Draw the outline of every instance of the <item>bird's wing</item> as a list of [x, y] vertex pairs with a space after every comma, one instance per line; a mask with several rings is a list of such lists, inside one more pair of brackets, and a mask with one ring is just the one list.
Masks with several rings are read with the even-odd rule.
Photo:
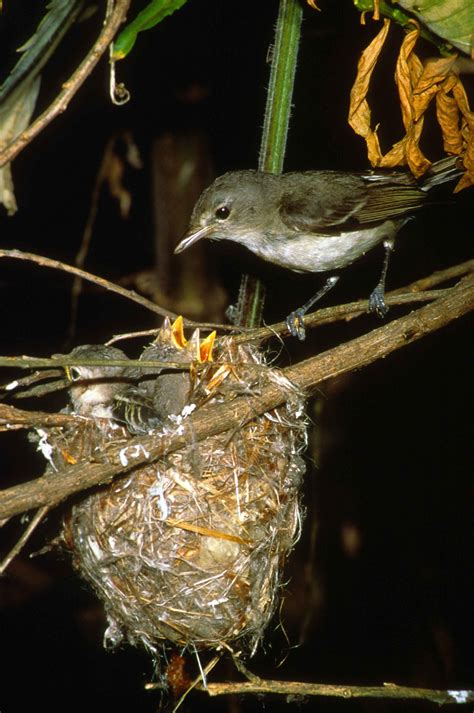
[[353, 221], [353, 217], [367, 202], [366, 188], [362, 179], [355, 175], [329, 171], [294, 173], [284, 175], [285, 183], [279, 210], [281, 219], [285, 225], [293, 230], [315, 232], [341, 228], [345, 224]]
[[356, 219], [362, 223], [368, 223], [377, 222], [409, 215], [420, 208], [427, 198], [427, 192], [423, 190], [407, 176], [404, 182], [401, 177], [379, 176], [364, 175], [363, 179], [367, 186], [367, 202], [355, 215]]
[[155, 411], [152, 401], [142, 389], [133, 386], [128, 388], [125, 392], [115, 396], [113, 406], [113, 415], [116, 420], [125, 424], [130, 432], [135, 434], [148, 432], [150, 429], [159, 427], [162, 423], [162, 420]]
[[396, 219], [411, 213], [422, 205], [427, 194], [408, 180], [404, 183], [383, 175], [361, 175], [322, 171], [286, 175], [294, 177], [289, 182], [288, 190], [284, 191], [280, 206], [280, 217], [287, 227], [302, 232], [330, 232], [334, 230], [354, 229], [358, 225], [380, 222], [392, 218]]

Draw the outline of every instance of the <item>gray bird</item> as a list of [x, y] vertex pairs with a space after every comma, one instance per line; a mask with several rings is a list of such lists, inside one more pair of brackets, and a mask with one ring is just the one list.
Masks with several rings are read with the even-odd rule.
[[[228, 240], [240, 243], [263, 259], [297, 272], [323, 272], [343, 269], [380, 243], [384, 244], [386, 252], [381, 278], [369, 299], [369, 310], [384, 316], [387, 310], [384, 299], [384, 288], [389, 256], [397, 233], [416, 211], [425, 205], [431, 188], [454, 178], [460, 174], [453, 157], [435, 163], [424, 180], [417, 182], [409, 173], [390, 171], [379, 173], [371, 171], [357, 174], [335, 171], [296, 172], [277, 175], [250, 170], [230, 172], [218, 178], [202, 193], [193, 211], [188, 232], [174, 250], [179, 253], [205, 237], [215, 240]], [[303, 314], [336, 283], [338, 277], [332, 275], [321, 290], [301, 308], [289, 315], [287, 322], [292, 334], [304, 338]]]
[[82, 345], [75, 348], [67, 355], [77, 360], [102, 360], [106, 363], [96, 366], [73, 365], [65, 368], [67, 377], [71, 383], [69, 390], [72, 410], [79, 415], [98, 418], [113, 418], [114, 399], [128, 388], [129, 382], [124, 378], [125, 366], [107, 366], [107, 360], [127, 360], [127, 357], [122, 350], [114, 347], [102, 345]]
[[[135, 384], [116, 396], [114, 407], [114, 417], [127, 423], [128, 430], [134, 434], [146, 433], [163, 425], [168, 417], [180, 413], [187, 402], [191, 387], [191, 379], [189, 371], [190, 353], [189, 349], [179, 349], [173, 342], [172, 329], [168, 319], [165, 323], [154, 342], [144, 349], [138, 360], [143, 361], [151, 361], [170, 362], [170, 369], [165, 366], [155, 367], [129, 367], [124, 374], [125, 378]], [[171, 366], [171, 363], [183, 364], [182, 370]]]
[[[180, 371], [169, 371], [164, 367], [114, 366], [102, 365], [98, 366], [66, 366], [66, 373], [71, 385], [69, 390], [72, 410], [79, 415], [97, 418], [110, 418], [124, 425], [132, 435], [146, 433], [161, 426], [168, 415], [181, 411], [185, 402], [185, 395], [189, 390], [189, 376]], [[68, 355], [74, 359], [107, 360], [129, 360], [123, 351], [114, 347], [102, 345], [82, 345], [72, 350]], [[172, 361], [184, 359], [172, 345], [160, 342], [152, 344], [143, 351], [140, 357], [141, 361]]]

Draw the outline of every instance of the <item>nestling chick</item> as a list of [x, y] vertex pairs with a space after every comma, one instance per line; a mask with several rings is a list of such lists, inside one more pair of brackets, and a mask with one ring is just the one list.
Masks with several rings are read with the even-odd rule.
[[[79, 415], [98, 418], [113, 418], [114, 399], [126, 390], [129, 384], [124, 376], [125, 366], [108, 366], [104, 364], [99, 366], [66, 366], [66, 374], [72, 385], [69, 390], [72, 410]], [[124, 360], [128, 359], [122, 350], [114, 347], [101, 345], [81, 345], [72, 350], [69, 355], [75, 359], [106, 360]]]
[[161, 361], [184, 365], [182, 370], [174, 367], [129, 367], [125, 374], [126, 378], [136, 384], [118, 395], [115, 401], [114, 416], [120, 420], [125, 420], [130, 431], [135, 434], [144, 433], [163, 425], [167, 418], [180, 413], [188, 401], [191, 386], [190, 367], [191, 355], [184, 338], [182, 319], [178, 318], [173, 325], [166, 319], [154, 342], [144, 349], [140, 357], [140, 361]]

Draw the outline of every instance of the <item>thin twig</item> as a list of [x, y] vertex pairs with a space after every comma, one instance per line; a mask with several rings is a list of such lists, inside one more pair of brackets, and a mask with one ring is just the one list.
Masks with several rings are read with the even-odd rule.
[[[214, 404], [204, 407], [183, 421], [184, 433], [177, 432], [171, 435], [156, 435], [132, 438], [128, 442], [129, 465], [125, 468], [119, 463], [119, 453], [110, 451], [110, 463], [81, 463], [69, 466], [57, 473], [49, 473], [37, 479], [0, 492], [0, 518], [8, 517], [44, 505], [54, 506], [76, 492], [108, 482], [118, 475], [153, 461], [188, 445], [190, 437], [197, 442], [209, 437], [244, 425], [263, 413], [279, 406], [287, 397], [287, 391], [272, 383], [265, 387], [258, 396], [240, 397], [227, 404]], [[310, 391], [322, 382], [370, 364], [444, 326], [474, 309], [474, 276], [470, 275], [434, 302], [365, 335], [283, 370], [283, 374], [298, 388]]]
[[[0, 258], [8, 258], [33, 262], [42, 266], [63, 271], [104, 288], [136, 303], [155, 314], [172, 319], [176, 319], [178, 315], [166, 309], [160, 307], [146, 298], [139, 295], [133, 291], [122, 287], [106, 279], [75, 267], [61, 261], [49, 258], [39, 255], [14, 249], [0, 249]], [[197, 322], [187, 319], [183, 319], [185, 326], [194, 328], [211, 329], [220, 328], [229, 329], [229, 326]], [[152, 334], [154, 330], [148, 332]]]
[[445, 704], [467, 703], [474, 700], [474, 691], [468, 690], [438, 690], [400, 686], [391, 683], [380, 686], [363, 686], [316, 684], [288, 681], [260, 680], [258, 681], [219, 683], [209, 683], [206, 688], [209, 695], [213, 696], [233, 694], [237, 695], [262, 693], [301, 697], [308, 696], [336, 697], [345, 699], [360, 698], [406, 699], [431, 701], [440, 705]]
[[0, 152], [0, 167], [9, 162], [19, 154], [25, 146], [29, 144], [54, 118], [65, 111], [70, 101], [106, 51], [124, 20], [130, 5], [130, 0], [116, 0], [112, 11], [108, 16], [97, 40], [83, 61], [67, 81], [63, 84], [63, 88], [56, 98], [46, 110], [26, 129], [13, 141]]
[[6, 570], [13, 559], [19, 554], [34, 531], [49, 510], [49, 506], [40, 507], [19, 539], [9, 552], [0, 563], [0, 576]]
[[[73, 266], [66, 264], [61, 261], [49, 258], [39, 255], [14, 249], [0, 249], [0, 258], [8, 258], [33, 262], [42, 266], [63, 271], [90, 282], [110, 291], [120, 295], [140, 305], [146, 309], [156, 314], [169, 317], [175, 319], [177, 315], [160, 307], [151, 301], [135, 293], [105, 279]], [[187, 323], [192, 325], [195, 323]]]
[[[90, 248], [93, 233], [93, 229], [97, 216], [100, 196], [115, 144], [117, 138], [114, 136], [108, 140], [95, 181], [92, 192], [88, 217], [84, 229], [80, 246], [75, 258], [75, 268], [84, 269], [85, 261]], [[80, 294], [82, 290], [82, 281], [80, 277], [75, 276], [71, 289], [71, 310], [69, 330], [69, 336], [71, 340], [74, 337], [77, 321]]]
[[176, 713], [176, 712], [180, 707], [189, 693], [196, 687], [200, 684], [206, 691], [208, 683], [203, 680], [203, 674], [205, 678], [208, 675], [221, 659], [221, 654], [214, 657], [206, 666], [202, 672], [190, 685], [184, 693], [177, 702], [172, 711], [172, 713]]

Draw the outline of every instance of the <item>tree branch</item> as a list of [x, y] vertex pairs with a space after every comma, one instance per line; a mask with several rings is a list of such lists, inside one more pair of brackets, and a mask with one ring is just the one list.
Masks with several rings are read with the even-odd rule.
[[[8, 517], [43, 505], [54, 506], [76, 492], [108, 482], [117, 475], [127, 472], [186, 446], [191, 437], [196, 442], [247, 423], [257, 416], [282, 404], [287, 397], [286, 392], [275, 384], [270, 384], [258, 396], [238, 398], [227, 404], [214, 404], [206, 406], [183, 421], [184, 433], [164, 436], [149, 436], [130, 439], [127, 449], [129, 464], [125, 469], [120, 463], [118, 453], [111, 452], [111, 463], [81, 463], [66, 468], [58, 473], [44, 475], [37, 479], [0, 492], [0, 518]], [[474, 309], [474, 274], [463, 279], [445, 295], [431, 304], [360, 337], [281, 371], [298, 388], [309, 391], [322, 382], [374, 362], [440, 328]], [[142, 449], [133, 448], [141, 444]]]
[[210, 696], [234, 694], [262, 693], [297, 696], [311, 696], [334, 697], [349, 699], [353, 698], [414, 699], [430, 701], [440, 705], [445, 704], [467, 703], [474, 700], [474, 691], [468, 690], [438, 690], [400, 686], [391, 683], [380, 686], [352, 686], [304, 683], [305, 682], [264, 680], [259, 679], [246, 682], [214, 683], [207, 683], [206, 690]]
[[[107, 290], [115, 293], [138, 304], [151, 312], [164, 317], [168, 316], [171, 319], [176, 319], [177, 315], [169, 310], [161, 307], [153, 302], [131, 290], [122, 287], [106, 279], [65, 263], [61, 261], [32, 253], [22, 251], [15, 249], [0, 249], [0, 258], [7, 258], [32, 262], [48, 268], [56, 269], [68, 273], [99, 286]], [[211, 323], [204, 323], [196, 322], [186, 319], [184, 321], [185, 326], [207, 328], [211, 329], [218, 328], [230, 329], [225, 325], [218, 325]], [[154, 331], [150, 329], [150, 334]]]
[[78, 425], [78, 417], [70, 414], [39, 412], [41, 411], [33, 411], [22, 410], [7, 404], [0, 404], [0, 430], [10, 430], [13, 428], [29, 428], [37, 426], [57, 427], [66, 426]]
[[[470, 260], [433, 273], [408, 285], [386, 293], [386, 304], [390, 307], [434, 300], [448, 293], [447, 290], [435, 290], [429, 289], [448, 281], [474, 272], [474, 260]], [[320, 309], [305, 316], [305, 327], [309, 328], [334, 323], [343, 320], [347, 321], [367, 314], [367, 300], [359, 300], [355, 302]], [[237, 337], [238, 342], [266, 340], [277, 334], [282, 336], [290, 334], [285, 320], [268, 326], [246, 331]]]
[[63, 89], [47, 109], [26, 129], [13, 141], [0, 152], [0, 167], [5, 165], [18, 155], [54, 118], [65, 111], [70, 101], [106, 51], [124, 20], [130, 5], [130, 0], [115, 0], [114, 7], [104, 22], [104, 26], [97, 40], [83, 61], [67, 81], [63, 85]]

